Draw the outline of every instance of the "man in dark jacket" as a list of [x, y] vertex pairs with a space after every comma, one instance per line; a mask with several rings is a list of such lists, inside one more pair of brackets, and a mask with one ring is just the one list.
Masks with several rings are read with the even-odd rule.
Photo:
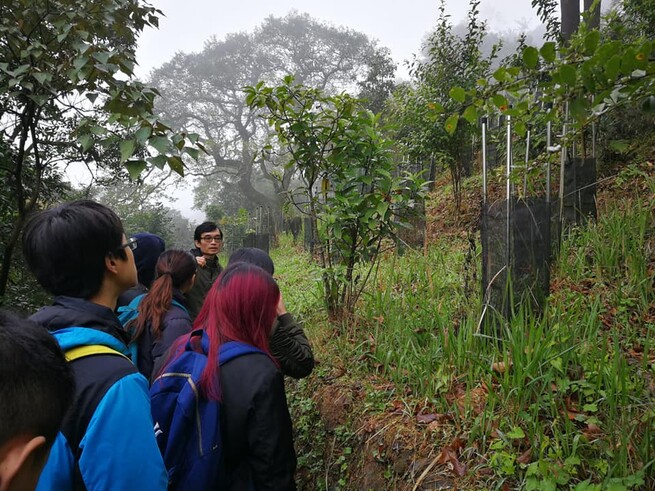
[[57, 437], [36, 490], [122, 490], [126, 489], [163, 490], [167, 488], [167, 473], [156, 442], [150, 410], [148, 383], [127, 357], [129, 337], [114, 314], [117, 298], [123, 291], [136, 285], [137, 274], [132, 251], [138, 246], [135, 239], [126, 239], [120, 219], [109, 208], [89, 200], [79, 200], [38, 213], [26, 226], [23, 235], [23, 250], [27, 263], [41, 285], [54, 296], [54, 305], [40, 309], [31, 319], [49, 330], [57, 340], [70, 361], [76, 384], [75, 401]]
[[[277, 359], [284, 374], [297, 379], [306, 377], [312, 372], [315, 362], [311, 346], [304, 332], [302, 325], [287, 311], [281, 293], [277, 308], [277, 318], [271, 330], [270, 347], [272, 355]], [[246, 262], [260, 267], [272, 276], [274, 272], [274, 263], [268, 254], [261, 249], [249, 247], [235, 250], [230, 256], [228, 265], [239, 262]]]
[[197, 227], [194, 232], [194, 241], [196, 248], [190, 251], [196, 258], [198, 265], [195, 282], [191, 290], [185, 295], [190, 316], [193, 322], [198, 314], [202, 306], [207, 293], [223, 269], [219, 262], [217, 256], [222, 249], [223, 243], [223, 234], [219, 227], [213, 222], [207, 222], [203, 223]]

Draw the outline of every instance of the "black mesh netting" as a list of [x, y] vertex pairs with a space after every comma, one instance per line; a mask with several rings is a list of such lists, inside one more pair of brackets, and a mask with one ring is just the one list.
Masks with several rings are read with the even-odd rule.
[[[483, 262], [482, 267], [482, 280], [485, 302], [490, 310], [506, 317], [525, 300], [529, 301], [534, 312], [541, 312], [549, 289], [550, 231], [550, 206], [543, 197], [536, 198], [503, 200], [488, 204], [482, 208], [481, 231]], [[507, 210], [508, 202], [510, 207], [509, 220], [509, 231], [507, 225]]]
[[595, 199], [596, 191], [596, 158], [573, 158], [566, 160], [564, 175], [563, 198], [562, 221], [564, 225], [571, 224], [584, 224], [588, 218], [596, 219], [596, 203]]

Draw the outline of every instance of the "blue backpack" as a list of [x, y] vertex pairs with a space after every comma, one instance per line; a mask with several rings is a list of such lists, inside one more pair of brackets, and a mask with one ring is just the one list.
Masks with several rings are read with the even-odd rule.
[[[169, 490], [186, 490], [209, 489], [216, 486], [222, 476], [222, 447], [220, 425], [220, 402], [205, 399], [199, 392], [199, 380], [206, 363], [209, 350], [209, 338], [201, 328], [192, 332], [181, 355], [164, 368], [164, 372], [153, 383], [150, 389], [151, 408], [157, 442], [168, 471], [169, 483]], [[239, 342], [228, 342], [220, 347], [219, 360], [221, 365], [239, 356], [250, 353], [263, 353], [258, 348]]]
[[[117, 316], [123, 327], [126, 327], [129, 322], [138, 317], [138, 307], [141, 301], [145, 298], [146, 294], [145, 293], [137, 296], [127, 305], [122, 306], [117, 309]], [[188, 313], [188, 309], [178, 302], [173, 299], [172, 304], [182, 309]]]
[[[146, 294], [144, 293], [137, 296], [127, 305], [122, 306], [117, 309], [117, 317], [123, 327], [129, 331], [128, 323], [137, 318], [139, 314], [138, 308], [141, 301], [145, 298]], [[128, 347], [130, 351], [130, 358], [135, 365], [137, 364], [138, 354], [137, 343], [130, 343]], [[182, 309], [188, 313], [188, 310], [185, 306], [173, 299], [172, 304]]]

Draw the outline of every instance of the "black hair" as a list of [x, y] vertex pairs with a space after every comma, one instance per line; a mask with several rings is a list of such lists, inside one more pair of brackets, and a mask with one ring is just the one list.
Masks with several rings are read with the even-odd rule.
[[197, 261], [191, 253], [181, 250], [171, 249], [162, 253], [157, 260], [156, 269], [157, 278], [153, 282], [149, 291], [138, 307], [139, 313], [132, 326], [127, 325], [134, 330], [132, 340], [138, 340], [150, 323], [151, 338], [158, 340], [161, 336], [163, 320], [170, 308], [173, 297], [173, 290], [180, 288], [191, 279], [196, 272], [197, 266]]
[[240, 248], [234, 251], [229, 257], [228, 264], [229, 265], [239, 262], [243, 262], [253, 264], [260, 267], [271, 275], [274, 275], [274, 263], [268, 254], [264, 251], [257, 248], [250, 247], [246, 248]]
[[113, 211], [104, 205], [88, 200], [79, 200], [60, 205], [38, 213], [27, 224], [23, 233], [22, 247], [27, 263], [41, 285], [53, 295], [64, 295], [86, 299], [90, 298], [100, 291], [105, 271], [105, 258], [109, 255], [123, 260], [128, 259], [125, 250], [121, 247], [124, 233], [121, 221]]
[[194, 241], [201, 241], [201, 235], [205, 233], [210, 232], [217, 230], [220, 232], [221, 238], [223, 237], [222, 231], [218, 225], [214, 222], [206, 221], [197, 226], [194, 232]]
[[53, 443], [74, 396], [74, 379], [72, 371], [54, 337], [43, 327], [0, 310], [0, 447], [13, 438], [21, 435], [45, 437], [49, 446]]

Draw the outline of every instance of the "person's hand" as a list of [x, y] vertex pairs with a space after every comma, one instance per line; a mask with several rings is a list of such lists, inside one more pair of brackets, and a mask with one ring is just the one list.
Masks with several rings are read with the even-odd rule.
[[203, 269], [206, 265], [206, 258], [203, 256], [197, 256], [196, 259], [198, 266], [202, 267]]
[[287, 313], [287, 312], [283, 299], [282, 294], [280, 294], [279, 300], [276, 309], [276, 313], [278, 317], [282, 315]]

